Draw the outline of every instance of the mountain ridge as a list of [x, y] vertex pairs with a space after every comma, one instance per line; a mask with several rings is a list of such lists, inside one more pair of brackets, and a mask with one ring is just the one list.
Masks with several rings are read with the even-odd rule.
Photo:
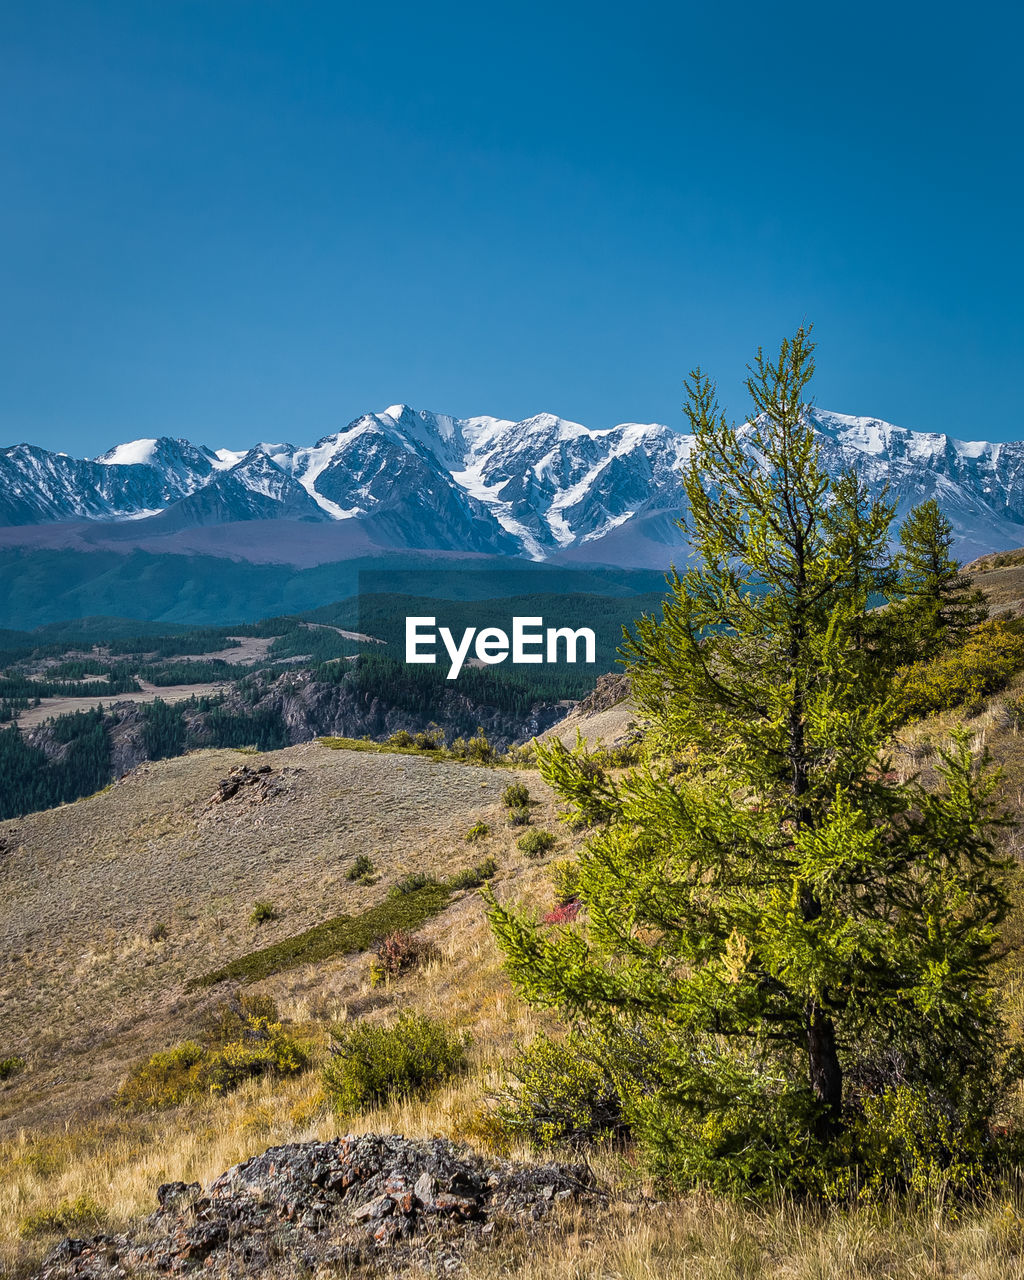
[[[686, 510], [681, 471], [693, 447], [693, 437], [658, 423], [623, 423], [597, 430], [547, 412], [517, 421], [487, 416], [460, 418], [396, 404], [361, 416], [310, 445], [261, 442], [246, 450], [213, 449], [178, 437], [144, 438], [119, 444], [93, 459], [78, 459], [25, 444], [0, 449], [0, 528], [19, 529], [68, 523], [101, 526], [134, 525], [128, 537], [136, 542], [218, 525], [251, 523], [356, 524], [371, 544], [382, 548], [464, 552], [545, 561], [654, 567], [667, 565], [682, 541], [674, 521]], [[1024, 442], [963, 441], [941, 433], [911, 431], [877, 418], [852, 416], [811, 407], [808, 414], [830, 473], [854, 466], [876, 494], [887, 484], [902, 517], [915, 503], [934, 496], [953, 523], [959, 554], [967, 558], [1024, 544]]]

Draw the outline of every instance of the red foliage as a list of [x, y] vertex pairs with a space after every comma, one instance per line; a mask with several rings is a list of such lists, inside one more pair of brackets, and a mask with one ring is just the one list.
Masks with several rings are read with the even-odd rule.
[[558, 925], [570, 922], [577, 918], [581, 905], [579, 899], [573, 899], [548, 913], [542, 918], [543, 923], [551, 925]]

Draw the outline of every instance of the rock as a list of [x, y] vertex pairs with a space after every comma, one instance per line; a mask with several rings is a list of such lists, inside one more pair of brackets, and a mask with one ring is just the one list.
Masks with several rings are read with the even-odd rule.
[[437, 1186], [436, 1182], [429, 1172], [424, 1171], [417, 1179], [413, 1189], [415, 1197], [423, 1207], [428, 1207], [433, 1204]]
[[547, 1218], [553, 1203], [578, 1198], [599, 1207], [603, 1200], [586, 1166], [555, 1164], [531, 1166], [484, 1159], [445, 1140], [415, 1141], [392, 1135], [369, 1134], [274, 1147], [226, 1171], [207, 1186], [170, 1182], [157, 1188], [157, 1209], [133, 1234], [65, 1242], [49, 1255], [35, 1280], [111, 1280], [124, 1275], [151, 1277], [200, 1269], [205, 1276], [229, 1279], [314, 1273], [326, 1267], [349, 1268], [377, 1263], [397, 1272], [412, 1266], [431, 1267], [440, 1275], [459, 1269], [467, 1239], [492, 1239], [495, 1222], [529, 1225]]
[[186, 1197], [190, 1199], [197, 1197], [201, 1191], [200, 1183], [196, 1182], [188, 1184], [178, 1181], [160, 1185], [157, 1189], [156, 1196], [158, 1204], [161, 1209], [167, 1209], [175, 1207]]

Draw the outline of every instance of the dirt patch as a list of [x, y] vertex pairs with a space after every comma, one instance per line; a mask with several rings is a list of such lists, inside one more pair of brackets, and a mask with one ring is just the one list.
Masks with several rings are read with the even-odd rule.
[[18, 715], [17, 726], [24, 731], [34, 728], [48, 720], [64, 714], [92, 710], [100, 706], [108, 709], [120, 703], [144, 704], [159, 700], [169, 703], [218, 694], [231, 687], [228, 682], [218, 682], [165, 686], [157, 686], [139, 679], [140, 691], [103, 696], [61, 697], [43, 698], [38, 706], [30, 707]]
[[196, 660], [222, 660], [233, 665], [242, 665], [261, 661], [266, 658], [268, 652], [274, 641], [273, 637], [230, 637], [226, 639], [239, 641], [237, 646], [196, 656]]
[[333, 631], [343, 638], [364, 643], [386, 644], [387, 642], [371, 635], [343, 629], [331, 625], [306, 622], [301, 625], [309, 630], [321, 629]]

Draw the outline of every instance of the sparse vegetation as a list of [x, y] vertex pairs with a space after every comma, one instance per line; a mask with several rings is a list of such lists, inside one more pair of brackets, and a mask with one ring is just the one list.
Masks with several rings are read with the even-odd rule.
[[298, 935], [236, 959], [188, 984], [192, 989], [210, 986], [223, 981], [253, 982], [286, 969], [340, 955], [367, 950], [382, 936], [399, 929], [414, 929], [441, 910], [447, 902], [451, 892], [443, 885], [428, 882], [419, 888], [389, 896], [385, 901], [357, 916], [342, 915], [326, 921]]
[[510, 809], [508, 813], [508, 821], [509, 825], [515, 827], [529, 825], [532, 817], [530, 808], [524, 805]]
[[28, 1214], [20, 1221], [19, 1232], [24, 1239], [34, 1239], [53, 1235], [88, 1234], [101, 1230], [106, 1222], [106, 1214], [101, 1205], [90, 1195], [82, 1194], [71, 1200], [63, 1200], [53, 1207]]
[[445, 881], [446, 887], [453, 891], [472, 889], [480, 887], [494, 876], [497, 870], [497, 864], [494, 858], [490, 857], [474, 867], [465, 869], [455, 873]]
[[471, 843], [477, 842], [487, 837], [490, 832], [490, 828], [488, 824], [482, 821], [478, 821], [471, 826], [467, 831], [465, 837], [466, 842]]
[[273, 903], [267, 900], [258, 900], [254, 905], [249, 918], [251, 923], [257, 926], [278, 919], [278, 913]]
[[399, 1099], [424, 1095], [467, 1070], [468, 1036], [456, 1033], [442, 1022], [423, 1015], [404, 1013], [392, 1024], [382, 1026], [362, 1023], [350, 1028], [342, 1027], [332, 1033], [331, 1057], [323, 1069], [323, 1088], [334, 1110], [342, 1116]]

